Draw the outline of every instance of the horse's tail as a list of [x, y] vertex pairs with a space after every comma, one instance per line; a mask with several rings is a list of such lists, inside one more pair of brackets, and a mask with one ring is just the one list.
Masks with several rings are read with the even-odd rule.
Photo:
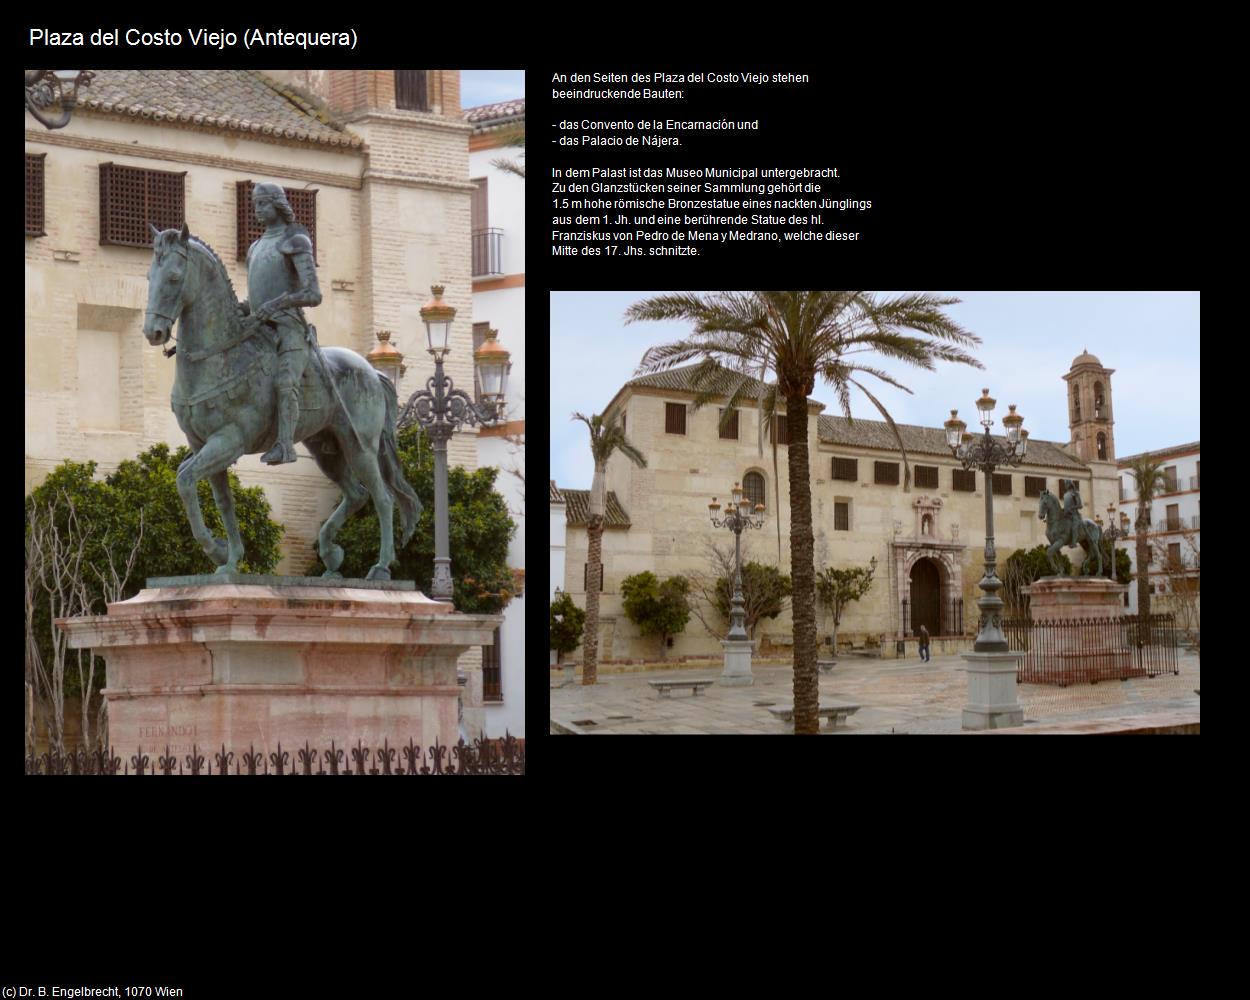
[[386, 404], [386, 417], [379, 444], [379, 464], [384, 480], [390, 489], [398, 505], [401, 516], [401, 537], [398, 547], [403, 547], [411, 538], [423, 509], [421, 502], [404, 475], [398, 453], [396, 440], [397, 394], [393, 383], [385, 373], [376, 372], [383, 387]]

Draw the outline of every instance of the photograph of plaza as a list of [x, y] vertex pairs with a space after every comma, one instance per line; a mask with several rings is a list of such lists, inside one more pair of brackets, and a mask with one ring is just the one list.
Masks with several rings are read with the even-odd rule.
[[[1199, 293], [1148, 292], [554, 292], [551, 297], [551, 732], [556, 733], [891, 733], [1199, 730]], [[587, 364], [586, 333], [593, 330], [593, 364]]]
[[[291, 752], [302, 742], [402, 746], [524, 738], [525, 91], [523, 70], [342, 69], [283, 70], [115, 69], [28, 72], [25, 141], [26, 754], [69, 754], [105, 743], [126, 758], [137, 747], [179, 755], [227, 740]], [[267, 606], [200, 643], [183, 667], [166, 666], [169, 690], [230, 701], [226, 731], [187, 701], [149, 702], [132, 726], [129, 705], [153, 697], [155, 678], [103, 624], [173, 592], [179, 601], [253, 600], [305, 607], [278, 637]], [[442, 640], [394, 626], [401, 607], [447, 623]]]

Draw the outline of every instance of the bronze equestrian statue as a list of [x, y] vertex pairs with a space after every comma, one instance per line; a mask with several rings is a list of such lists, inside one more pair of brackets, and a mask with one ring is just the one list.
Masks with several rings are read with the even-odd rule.
[[1097, 558], [1097, 572], [1084, 574], [1102, 576], [1102, 531], [1094, 521], [1080, 518], [1079, 511], [1082, 505], [1079, 492], [1071, 485], [1063, 498], [1062, 508], [1057, 497], [1044, 488], [1040, 493], [1039, 518], [1046, 521], [1048, 542], [1047, 557], [1056, 576], [1062, 575], [1056, 556], [1060, 548], [1081, 546], [1085, 551], [1085, 559], [1081, 566], [1083, 574], [1087, 568], [1091, 554]]
[[[380, 524], [380, 553], [367, 578], [387, 580], [394, 560], [393, 510], [400, 507], [402, 548], [414, 531], [423, 506], [403, 476], [395, 441], [397, 401], [393, 382], [350, 349], [316, 347], [315, 329], [305, 323], [301, 308], [321, 302], [309, 242], [303, 227], [293, 226], [277, 185], [257, 185], [254, 200], [258, 219], [268, 228], [248, 253], [249, 291], [247, 304], [238, 301], [223, 262], [206, 242], [191, 235], [187, 227], [155, 233], [144, 334], [151, 345], [166, 344], [178, 322], [177, 368], [170, 403], [194, 453], [178, 470], [177, 484], [193, 533], [221, 574], [236, 573], [243, 549], [226, 470], [243, 455], [263, 453], [263, 459], [274, 464], [294, 460], [294, 442], [304, 443], [321, 469], [343, 492], [342, 501], [320, 529], [317, 547], [329, 577], [338, 577], [344, 551], [333, 540], [347, 517], [372, 499]], [[226, 529], [226, 540], [213, 537], [203, 522], [195, 484], [207, 477]]]

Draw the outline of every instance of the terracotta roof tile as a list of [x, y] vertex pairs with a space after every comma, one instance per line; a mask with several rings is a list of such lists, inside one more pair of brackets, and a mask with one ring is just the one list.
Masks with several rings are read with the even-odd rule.
[[188, 123], [210, 128], [264, 135], [276, 135], [333, 147], [360, 149], [364, 141], [335, 121], [326, 110], [317, 106], [306, 97], [260, 73], [242, 70], [97, 70], [90, 86], [82, 91], [77, 107], [90, 111], [162, 121]]
[[564, 503], [565, 501], [553, 480], [548, 482], [550, 483], [550, 502], [555, 503]]
[[465, 122], [475, 126], [475, 131], [484, 130], [514, 121], [523, 120], [525, 116], [525, 99], [518, 99], [478, 106], [464, 110], [462, 116]]
[[[588, 514], [590, 491], [562, 488], [558, 490], [567, 503], [566, 516], [567, 524], [573, 526], [584, 526], [588, 524]], [[631, 526], [630, 520], [613, 491], [608, 491], [605, 518], [605, 528], [627, 528]]]
[[[703, 386], [696, 386], [693, 376], [700, 364], [696, 364], [671, 369], [635, 378], [629, 381], [626, 385], [665, 389], [684, 392], [697, 393]], [[726, 397], [742, 376], [723, 367], [713, 378], [712, 386]], [[772, 386], [750, 376], [746, 376], [749, 386], [748, 392], [751, 398], [755, 398], [757, 394], [768, 391]], [[825, 405], [814, 399], [809, 399], [809, 404]]]

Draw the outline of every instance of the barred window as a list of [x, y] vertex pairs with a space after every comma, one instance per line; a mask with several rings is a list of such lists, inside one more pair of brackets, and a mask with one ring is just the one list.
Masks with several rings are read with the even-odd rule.
[[835, 530], [845, 531], [849, 531], [849, 502], [835, 501]]
[[744, 477], [742, 484], [745, 495], [750, 499], [752, 506], [765, 503], [766, 487], [764, 476], [757, 472], [748, 472]]
[[772, 443], [785, 445], [789, 443], [788, 424], [788, 419], [786, 415], [774, 414], [772, 420]]
[[46, 236], [45, 228], [44, 199], [44, 163], [46, 154], [25, 154], [25, 235], [35, 237]]
[[1178, 492], [1177, 479], [1177, 468], [1174, 466], [1164, 468], [1165, 488], [1165, 492]]
[[666, 433], [684, 435], [686, 431], [686, 409], [684, 404], [672, 403], [666, 403]]
[[1025, 476], [1025, 497], [1040, 497], [1042, 491], [1046, 489], [1046, 477], [1041, 477]]
[[900, 481], [899, 478], [899, 463], [874, 462], [874, 483], [884, 485], [898, 485]]
[[[262, 236], [265, 227], [257, 221], [252, 203], [252, 192], [255, 185], [252, 181], [236, 182], [237, 260], [244, 260], [251, 243]], [[307, 228], [313, 246], [314, 262], [317, 263], [316, 190], [282, 188], [294, 213], [295, 221]]]
[[425, 111], [429, 110], [427, 79], [428, 70], [396, 70], [395, 75], [396, 109]]
[[915, 471], [915, 486], [925, 488], [937, 489], [939, 485], [939, 474], [938, 467], [916, 466]]
[[[734, 410], [732, 414], [726, 423], [720, 426], [719, 434], [721, 439], [728, 439], [737, 440], [739, 437], [739, 411]], [[725, 410], [721, 409], [719, 412], [721, 419], [724, 419]]]
[[971, 492], [975, 492], [976, 488], [976, 475], [975, 470], [965, 470], [957, 469], [952, 471], [952, 487], [954, 491]]
[[854, 482], [858, 481], [857, 463], [857, 459], [836, 458], [833, 458], [832, 475], [833, 479]]
[[490, 702], [503, 702], [501, 667], [502, 652], [501, 643], [501, 628], [495, 628], [493, 636], [493, 644], [489, 646], [482, 646], [483, 701]]
[[181, 228], [185, 221], [185, 172], [169, 172], [117, 165], [110, 162], [100, 164], [100, 244], [151, 248], [152, 240], [149, 224], [159, 230]]
[[[589, 563], [584, 563], [583, 590], [589, 591], [589, 571], [590, 567]], [[604, 588], [603, 584], [604, 578], [604, 564], [600, 563], [599, 570], [598, 588], [601, 593]]]
[[1012, 493], [1012, 476], [1009, 474], [993, 474], [993, 479], [992, 484], [993, 494], [997, 496], [1010, 496]]

